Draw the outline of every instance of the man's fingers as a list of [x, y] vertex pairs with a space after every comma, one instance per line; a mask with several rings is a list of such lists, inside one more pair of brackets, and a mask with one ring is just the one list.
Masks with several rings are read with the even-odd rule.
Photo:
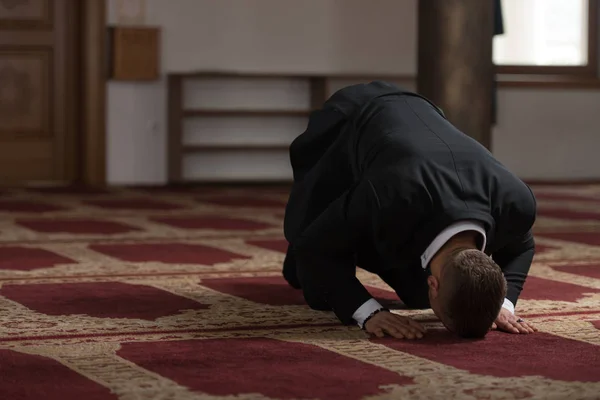
[[514, 326], [511, 323], [507, 322], [501, 323], [503, 322], [500, 322], [496, 325], [502, 330], [511, 333], [519, 333], [519, 330]]
[[387, 325], [389, 328], [394, 330], [400, 334], [404, 338], [410, 339], [414, 339], [416, 335], [411, 330], [408, 326], [403, 325], [396, 320], [388, 320], [390, 321], [386, 321]]
[[502, 330], [506, 332], [515, 333], [527, 334], [536, 332], [537, 328], [530, 324], [525, 321], [518, 322], [517, 318], [504, 321], [498, 321], [492, 325], [492, 330], [495, 327]]
[[369, 332], [374, 334], [378, 337], [382, 337], [381, 334], [386, 334], [399, 339], [408, 339], [423, 338], [425, 330], [423, 326], [410, 318], [402, 317], [388, 312], [377, 314], [369, 323]]
[[526, 334], [533, 333], [538, 330], [536, 329], [530, 324], [526, 321], [520, 318], [519, 318], [512, 321], [511, 321], [514, 326], [518, 329], [520, 333], [524, 333]]
[[537, 328], [530, 323], [522, 319], [521, 319], [520, 325], [522, 326], [529, 331], [529, 333], [537, 332]]
[[379, 338], [383, 338], [385, 335], [382, 329], [380, 328], [376, 328], [373, 333]]
[[526, 322], [522, 322], [521, 321], [520, 326], [526, 330], [526, 333], [532, 333], [534, 332], [532, 328]]
[[519, 333], [521, 333], [525, 334], [529, 333], [527, 328], [520, 323], [515, 320], [516, 321], [511, 321], [512, 326], [516, 328]]
[[520, 323], [522, 324], [520, 325], [524, 326], [527, 330], [528, 328], [529, 333], [532, 333], [537, 332], [537, 328], [529, 322], [524, 321]]
[[387, 324], [382, 324], [382, 326], [383, 330], [391, 336], [398, 339], [404, 339], [406, 336], [392, 325], [385, 323]]
[[407, 320], [400, 320], [396, 321], [395, 326], [398, 327], [403, 334], [410, 339], [418, 338], [422, 338], [423, 337], [423, 333], [417, 328], [412, 326]]
[[499, 314], [494, 324], [492, 324], [492, 329], [496, 328], [502, 330], [506, 332], [528, 334], [538, 331], [533, 325], [509, 312], [508, 310], [502, 309]]
[[424, 326], [416, 321], [412, 319], [408, 319], [410, 325], [415, 328], [420, 332], [423, 334], [427, 333], [426, 332], [426, 330]]
[[425, 331], [424, 327], [412, 319], [399, 316], [392, 314], [394, 318], [393, 325], [399, 329], [402, 329], [410, 333], [416, 337], [422, 338]]
[[492, 330], [496, 330], [497, 328], [497, 327], [496, 323], [493, 323], [491, 327]]

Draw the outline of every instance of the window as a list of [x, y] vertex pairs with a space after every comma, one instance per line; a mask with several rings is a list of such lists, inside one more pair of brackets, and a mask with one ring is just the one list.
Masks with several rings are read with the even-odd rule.
[[500, 73], [576, 73], [595, 74], [597, 66], [597, 51], [598, 0], [501, 0], [504, 29], [504, 33], [494, 37], [493, 58]]

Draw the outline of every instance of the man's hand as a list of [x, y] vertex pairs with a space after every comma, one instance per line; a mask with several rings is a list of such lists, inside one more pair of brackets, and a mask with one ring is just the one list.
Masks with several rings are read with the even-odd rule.
[[397, 315], [387, 311], [381, 311], [370, 318], [365, 325], [365, 330], [370, 333], [375, 335], [380, 338], [387, 334], [395, 338], [402, 339], [409, 339], [422, 338], [426, 331], [423, 326], [410, 318]]
[[524, 334], [533, 333], [539, 331], [532, 324], [525, 321], [519, 318], [506, 309], [502, 308], [495, 322], [492, 326], [492, 329], [496, 329], [501, 330], [505, 332], [519, 334], [519, 333]]

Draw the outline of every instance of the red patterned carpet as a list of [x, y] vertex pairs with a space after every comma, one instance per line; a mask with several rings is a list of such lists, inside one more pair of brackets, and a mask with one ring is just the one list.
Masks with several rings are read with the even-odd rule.
[[[425, 323], [429, 330], [426, 340], [412, 342], [370, 338], [357, 328], [340, 326], [331, 313], [313, 311], [304, 306], [300, 293], [288, 287], [279, 276], [285, 245], [281, 235], [285, 189], [223, 189], [84, 191], [54, 190], [6, 191], [0, 192], [0, 399], [86, 399], [340, 399], [589, 399], [600, 398], [600, 186], [535, 187], [540, 205], [537, 229], [538, 254], [518, 308], [521, 315], [536, 323], [542, 332], [525, 337], [493, 332], [483, 341], [458, 340], [445, 332], [430, 311], [398, 310]], [[383, 283], [362, 271], [360, 277], [375, 295], [401, 308]]]

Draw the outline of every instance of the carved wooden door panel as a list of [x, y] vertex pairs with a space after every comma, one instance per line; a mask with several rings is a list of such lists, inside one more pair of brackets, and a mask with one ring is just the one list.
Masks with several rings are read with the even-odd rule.
[[0, 185], [22, 185], [51, 182], [69, 182], [75, 179], [77, 170], [76, 166], [77, 90], [77, 13], [75, 8], [79, 0], [0, 0]]

